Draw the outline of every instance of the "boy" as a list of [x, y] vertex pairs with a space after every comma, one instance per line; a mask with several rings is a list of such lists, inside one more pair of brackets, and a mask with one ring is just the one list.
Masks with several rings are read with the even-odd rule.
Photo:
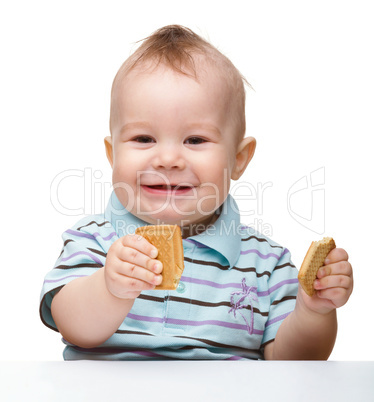
[[[64, 247], [54, 269], [47, 275], [42, 292], [41, 317], [46, 325], [62, 334], [66, 345], [64, 359], [140, 359], [144, 358], [215, 359], [327, 359], [334, 345], [337, 328], [336, 309], [347, 302], [353, 287], [352, 269], [346, 252], [341, 249], [332, 250], [315, 283], [316, 295], [309, 297], [298, 286], [296, 269], [293, 265], [288, 251], [250, 228], [242, 226], [235, 202], [228, 193], [230, 179], [239, 180], [255, 151], [255, 138], [245, 137], [244, 94], [243, 78], [229, 60], [212, 46], [188, 29], [178, 26], [169, 26], [161, 29], [148, 38], [120, 69], [113, 83], [110, 122], [111, 136], [105, 139], [106, 154], [113, 170], [113, 192], [105, 214], [85, 218], [64, 234]], [[185, 268], [177, 291], [153, 291], [162, 279], [162, 264], [156, 260], [157, 249], [141, 237], [134, 234], [136, 228], [149, 224], [177, 224], [182, 228]]]

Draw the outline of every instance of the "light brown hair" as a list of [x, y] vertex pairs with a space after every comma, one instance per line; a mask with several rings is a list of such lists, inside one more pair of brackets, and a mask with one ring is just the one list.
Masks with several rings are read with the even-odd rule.
[[111, 96], [111, 107], [110, 126], [112, 130], [116, 103], [116, 91], [122, 79], [131, 71], [141, 66], [149, 68], [150, 62], [153, 69], [161, 63], [178, 73], [186, 75], [198, 80], [199, 76], [197, 69], [197, 61], [204, 60], [214, 67], [229, 88], [235, 110], [234, 117], [238, 125], [238, 133], [240, 138], [244, 137], [245, 129], [245, 94], [244, 83], [248, 83], [229, 59], [203, 38], [196, 34], [191, 29], [178, 25], [170, 25], [159, 29], [150, 36], [144, 39], [136, 51], [123, 63], [115, 77], [113, 82]]

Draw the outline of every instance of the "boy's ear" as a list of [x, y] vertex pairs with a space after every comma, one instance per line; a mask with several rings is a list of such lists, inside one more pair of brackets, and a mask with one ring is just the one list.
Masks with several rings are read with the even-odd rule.
[[112, 168], [113, 166], [113, 154], [112, 137], [110, 136], [106, 136], [104, 140], [106, 151], [106, 155], [109, 162]]
[[232, 172], [231, 177], [234, 180], [238, 180], [241, 176], [245, 170], [247, 166], [251, 160], [254, 154], [256, 146], [256, 142], [255, 138], [251, 137], [245, 137], [240, 143], [237, 149], [235, 165]]

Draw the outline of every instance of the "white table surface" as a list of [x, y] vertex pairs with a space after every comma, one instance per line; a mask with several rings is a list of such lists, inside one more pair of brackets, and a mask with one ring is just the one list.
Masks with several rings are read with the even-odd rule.
[[0, 402], [15, 401], [101, 401], [105, 402], [118, 401], [233, 401], [237, 402], [290, 401], [352, 401], [357, 402], [374, 401], [374, 362], [315, 362], [221, 361], [170, 361], [114, 362], [81, 361], [77, 362], [0, 362]]

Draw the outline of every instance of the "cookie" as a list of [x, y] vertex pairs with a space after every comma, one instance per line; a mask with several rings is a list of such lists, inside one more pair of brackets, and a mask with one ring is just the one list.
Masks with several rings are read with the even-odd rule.
[[317, 273], [320, 267], [324, 266], [324, 261], [330, 251], [336, 247], [333, 238], [329, 237], [325, 237], [321, 240], [312, 242], [306, 255], [299, 271], [298, 278], [300, 284], [304, 290], [309, 296], [313, 296], [315, 292], [314, 286], [314, 282], [317, 277]]
[[167, 290], [175, 290], [177, 287], [184, 269], [183, 246], [181, 232], [180, 228], [176, 225], [150, 225], [137, 228], [135, 233], [142, 236], [158, 249], [158, 255], [156, 259], [162, 262], [163, 266], [162, 274], [163, 278], [162, 283], [154, 289]]

